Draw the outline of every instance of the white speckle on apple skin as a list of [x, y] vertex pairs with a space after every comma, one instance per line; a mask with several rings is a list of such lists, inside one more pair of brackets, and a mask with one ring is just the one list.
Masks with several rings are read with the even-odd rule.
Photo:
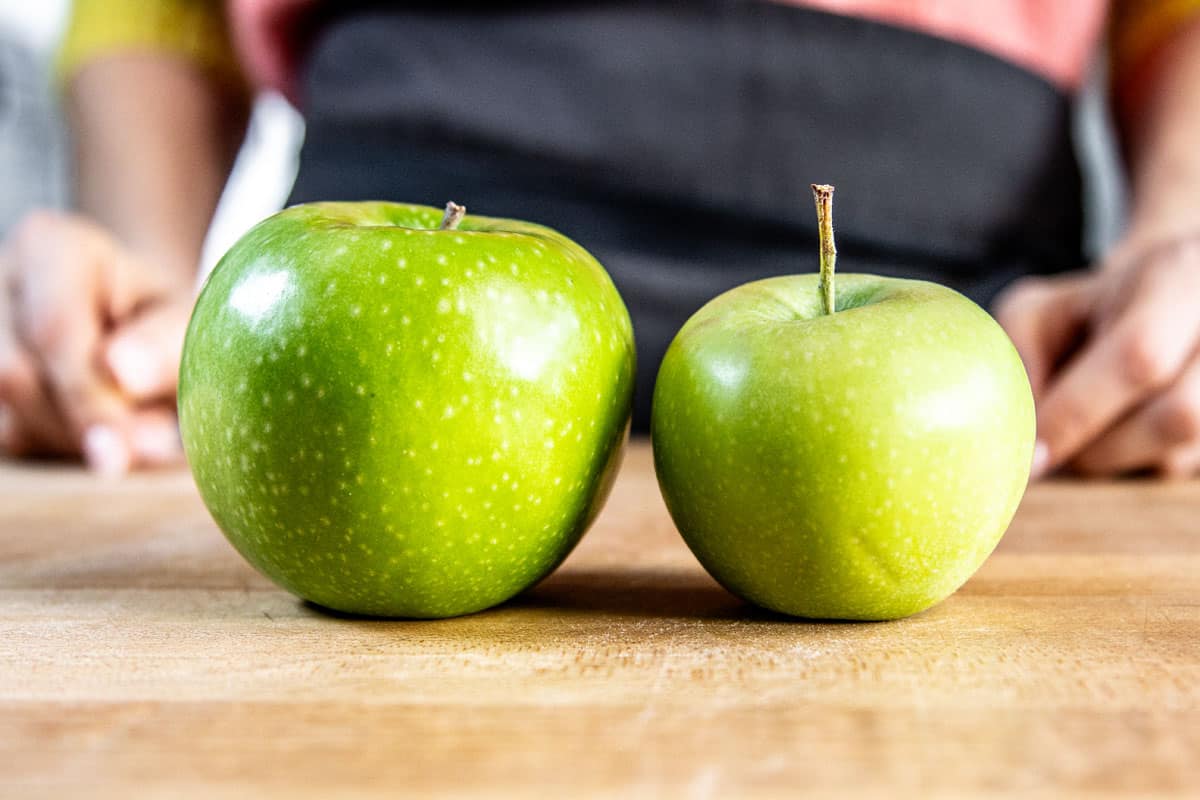
[[[269, 574], [277, 575], [289, 562], [330, 564], [342, 577], [341, 589], [350, 598], [375, 607], [392, 602], [398, 587], [406, 587], [405, 592], [425, 592], [430, 585], [425, 578], [410, 572], [406, 566], [425, 553], [432, 571], [445, 576], [462, 558], [462, 554], [447, 548], [454, 541], [451, 529], [463, 524], [458, 520], [470, 518], [472, 524], [497, 533], [500, 557], [477, 561], [485, 572], [463, 581], [455, 592], [460, 597], [483, 596], [495, 586], [495, 580], [513, 565], [525, 565], [526, 570], [540, 570], [551, 566], [553, 561], [521, 551], [521, 545], [527, 540], [538, 542], [545, 534], [533, 538], [530, 529], [515, 525], [506, 511], [497, 519], [494, 508], [519, 507], [521, 517], [529, 514], [532, 508], [542, 508], [552, 503], [542, 493], [533, 491], [538, 485], [526, 487], [521, 498], [507, 497], [514, 483], [518, 485], [526, 479], [526, 472], [521, 472], [522, 481], [511, 481], [505, 487], [496, 489], [497, 503], [475, 515], [461, 505], [471, 497], [475, 508], [481, 508], [483, 488], [488, 485], [486, 478], [460, 483], [456, 489], [442, 490], [444, 503], [434, 502], [435, 494], [423, 501], [431, 519], [442, 519], [447, 536], [445, 545], [389, 551], [375, 539], [361, 538], [373, 535], [363, 513], [369, 510], [372, 516], [388, 513], [379, 511], [383, 506], [393, 509], [392, 514], [411, 512], [416, 498], [399, 503], [385, 502], [367, 507], [362, 506], [358, 498], [367, 488], [376, 485], [369, 476], [364, 484], [358, 481], [357, 475], [371, 475], [365, 463], [355, 467], [363, 471], [335, 477], [333, 466], [325, 467], [320, 462], [338, 463], [344, 458], [331, 436], [329, 460], [315, 448], [298, 448], [306, 453], [302, 457], [293, 445], [282, 456], [286, 462], [299, 464], [295, 469], [307, 470], [290, 491], [287, 484], [274, 480], [257, 484], [253, 477], [256, 461], [267, 458], [272, 446], [270, 441], [259, 444], [263, 451], [250, 458], [249, 480], [231, 486], [231, 491], [248, 500], [257, 492], [262, 496], [257, 500], [243, 503], [238, 509], [237, 520], [254, 527], [253, 540], [265, 548], [272, 538], [287, 538], [292, 544], [274, 555], [268, 554], [258, 566]], [[379, 302], [363, 301], [362, 309], [375, 309], [375, 313], [363, 315], [362, 332], [351, 333], [343, 328], [334, 339], [306, 339], [312, 351], [305, 366], [312, 370], [315, 364], [321, 369], [316, 379], [310, 375], [307, 385], [293, 377], [293, 387], [263, 384], [256, 375], [250, 383], [251, 396], [265, 388], [291, 394], [294, 399], [287, 406], [288, 416], [271, 418], [287, 421], [292, 429], [307, 419], [316, 420], [318, 426], [329, 423], [321, 421], [340, 418], [346, 425], [345, 446], [350, 447], [356, 442], [370, 442], [363, 452], [380, 453], [370, 458], [386, 458], [389, 452], [406, 463], [415, 463], [415, 469], [407, 473], [420, 479], [421, 460], [411, 455], [412, 446], [389, 447], [387, 438], [375, 437], [377, 414], [386, 404], [363, 396], [355, 388], [360, 385], [390, 402], [402, 403], [414, 400], [414, 395], [387, 385], [388, 376], [375, 371], [385, 364], [394, 363], [397, 375], [411, 375], [420, 353], [426, 364], [432, 362], [434, 352], [443, 363], [438, 374], [456, 377], [470, 375], [460, 386], [473, 382], [483, 390], [494, 385], [491, 373], [479, 369], [478, 364], [461, 361], [446, 339], [449, 328], [431, 332], [426, 322], [439, 300], [437, 295], [424, 297], [426, 311], [419, 316], [410, 312], [412, 298], [406, 295], [405, 305], [398, 308], [395, 325], [389, 335], [377, 342], [370, 341], [367, 324], [386, 317]], [[518, 463], [512, 460], [532, 446], [548, 456], [550, 452], [542, 447], [545, 437], [528, 437], [524, 440], [504, 438], [499, 447], [493, 447], [486, 437], [472, 437], [469, 449], [454, 449], [445, 441], [439, 443], [439, 458], [473, 460], [477, 463], [469, 469], [486, 471], [502, 464]], [[522, 425], [522, 407], [515, 404], [532, 402], [539, 396], [535, 384], [530, 383], [524, 392], [516, 386], [501, 388], [515, 407], [491, 410], [493, 402], [501, 398], [485, 394], [477, 396], [456, 392], [450, 396], [464, 395], [451, 406], [455, 409], [454, 420], [443, 423], [459, 425], [458, 418], [475, 417], [478, 409], [487, 409], [485, 420], [490, 420], [495, 412], [503, 415], [506, 425]], [[305, 524], [280, 525], [292, 509], [273, 501], [288, 490], [294, 497], [306, 497], [305, 503], [323, 504], [328, 511], [323, 516], [333, 521], [330, 527], [319, 527]], [[379, 282], [379, 273], [367, 270], [349, 271], [355, 264], [344, 264], [347, 272], [339, 276], [345, 285], [338, 287], [339, 295], [359, 299], [366, 295], [356, 295], [358, 283], [367, 282], [378, 292], [390, 282]], [[353, 541], [342, 551], [311, 558], [309, 546], [296, 543], [312, 541], [331, 528], [339, 538], [349, 533]], [[329, 309], [337, 306], [297, 309], [295, 318], [280, 322], [294, 330], [301, 316], [306, 316], [311, 330], [317, 331], [328, 326]], [[490, 285], [486, 282], [466, 284], [450, 297], [455, 311], [466, 317], [478, 301], [479, 294], [471, 295], [472, 287]], [[572, 364], [577, 369], [565, 371], [554, 380], [553, 390], [556, 394], [566, 391], [572, 382], [584, 379], [578, 366], [588, 362], [579, 360]], [[393, 479], [379, 484], [396, 498], [411, 497], [416, 493], [412, 481]], [[558, 513], [548, 516], [538, 530], [556, 530], [560, 525], [576, 522], [578, 517], [558, 509]], [[294, 361], [295, 351], [285, 352], [280, 344], [277, 375], [286, 376], [289, 368], [296, 370], [290, 374], [308, 375], [297, 369]], [[407, 526], [396, 527], [396, 517], [379, 524], [378, 533], [387, 532], [392, 541], [412, 532]], [[490, 348], [503, 346], [507, 340], [489, 331], [480, 340], [479, 354], [491, 352]], [[412, 334], [400, 334], [414, 326], [427, 333], [422, 348], [416, 348]], [[388, 353], [395, 361], [370, 361], [356, 355], [367, 352], [376, 348], [381, 356]], [[240, 375], [254, 374], [253, 367], [243, 361], [226, 385], [235, 384]], [[604, 426], [597, 426], [598, 414], [584, 414], [588, 419], [587, 429], [603, 436]], [[348, 345], [353, 348], [353, 355], [333, 362], [329, 360], [333, 352]], [[363, 403], [353, 415], [343, 415], [348, 398]], [[581, 480], [563, 480], [561, 473], [553, 486], [584, 486]], [[276, 426], [268, 438], [282, 443], [288, 435]], [[244, 455], [236, 452], [225, 454], [218, 451], [213, 458], [219, 462]], [[358, 560], [368, 549], [378, 555], [370, 564], [363, 564]], [[427, 466], [430, 480], [440, 480], [445, 473]], [[497, 264], [498, 258], [490, 254], [492, 259], [479, 258], [475, 266], [482, 271], [480, 264]], [[317, 405], [312, 389], [318, 381], [319, 394], [325, 398], [323, 405]], [[423, 394], [418, 397], [444, 401], [444, 389], [437, 394]], [[323, 365], [339, 363], [339, 375], [328, 372]], [[580, 330], [579, 318], [572, 318], [566, 330]], [[432, 415], [418, 430], [432, 432]], [[494, 283], [515, 299], [511, 285]], [[532, 258], [540, 243], [526, 249], [526, 256]], [[525, 414], [531, 424], [545, 414], [541, 412], [535, 415]], [[605, 330], [604, 341], [621, 338]], [[479, 532], [468, 527], [463, 535], [477, 536]], [[435, 351], [430, 338], [441, 336]], [[489, 449], [496, 453], [497, 462], [488, 458]], [[585, 328], [590, 330], [598, 327], [590, 319]], [[338, 521], [344, 518], [355, 520], [353, 525]], [[316, 247], [320, 240], [315, 236], [309, 246]], [[501, 258], [505, 273], [510, 260]], [[582, 420], [577, 411], [573, 412], [571, 419]], [[447, 263], [457, 263], [462, 256], [455, 256]], [[426, 413], [423, 409], [414, 409], [417, 416]], [[561, 272], [561, 263], [555, 262], [555, 270]], [[312, 346], [313, 341], [321, 342], [320, 349]], [[516, 304], [510, 299], [507, 304], [516, 310]], [[352, 391], [346, 393], [348, 377]], [[365, 242], [379, 241], [363, 236]], [[336, 486], [332, 494], [325, 487]], [[445, 405], [439, 404], [436, 409], [444, 411]], [[323, 280], [330, 276], [313, 275]], [[268, 470], [278, 475], [273, 465]], [[552, 435], [561, 436], [555, 428]], [[449, 286], [449, 277], [441, 276], [445, 280]], [[385, 582], [393, 588], [384, 588]]]
[[[924, 347], [914, 314], [885, 316], [900, 304], [880, 308], [885, 335], [877, 339], [860, 331], [845, 347], [860, 350], [866, 341], [892, 341], [871, 369], [872, 390], [849, 398], [847, 376], [863, 374], [837, 345], [813, 339], [865, 315], [838, 314], [826, 328], [791, 326], [814, 354], [839, 353], [840, 359], [824, 359], [820, 367], [821, 388], [804, 383], [791, 393], [795, 407], [808, 411], [823, 406], [841, 420], [834, 435], [823, 429], [822, 415], [805, 413], [791, 425], [762, 426], [725, 403], [725, 421], [710, 420], [680, 387], [699, 384], [700, 371], [681, 371], [679, 352], [701, 353], [704, 347], [680, 333], [681, 349], [664, 361], [655, 398], [654, 429], [656, 468], [672, 515], [700, 560], [725, 584], [752, 600], [784, 612], [815, 616], [879, 619], [914, 613], [947, 595], [974, 569], [998, 539], [1024, 487], [1025, 450], [1032, 443], [1032, 404], [1016, 354], [992, 320], [960, 296], [947, 314], [958, 334], [933, 337], [940, 354], [936, 370], [929, 356], [911, 357], [908, 350]], [[937, 426], [909, 409], [928, 409], [931, 396], [903, 380], [906, 366], [911, 380], [922, 374], [920, 386], [951, 388], [952, 363], [993, 374], [986, 385], [953, 384], [975, 398], [946, 405], [957, 409], [983, 401], [968, 448], [959, 448], [952, 433], [961, 423], [943, 413]], [[740, 439], [752, 447], [755, 476], [777, 473], [792, 476], [792, 489], [767, 496], [775, 482], [737, 480], [737, 466], [750, 467], [730, 443]], [[722, 508], [761, 509], [739, 526]], [[756, 380], [790, 371], [768, 363], [756, 373]], [[709, 422], [706, 440], [685, 435]], [[861, 413], [850, 417], [839, 412], [844, 404], [854, 403]], [[776, 394], [756, 385], [755, 393], [766, 398]], [[883, 428], [870, 420], [895, 418]], [[974, 339], [987, 337], [981, 353]], [[756, 333], [742, 329], [741, 342]], [[901, 385], [900, 397], [886, 389]]]

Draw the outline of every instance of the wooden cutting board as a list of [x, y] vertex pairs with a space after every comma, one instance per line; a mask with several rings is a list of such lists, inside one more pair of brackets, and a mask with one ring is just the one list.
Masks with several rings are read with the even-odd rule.
[[648, 447], [635, 444], [603, 517], [563, 568], [541, 586], [502, 608], [465, 618], [430, 622], [379, 622], [329, 616], [274, 588], [239, 559], [206, 515], [184, 471], [103, 482], [70, 468], [0, 465], [0, 797], [330, 798], [383, 796], [708, 797], [885, 796], [1200, 797], [1200, 483], [1047, 484], [1033, 487], [1004, 543], [974, 579], [953, 598], [916, 618], [881, 624], [821, 624], [791, 621], [754, 611], [720, 589], [702, 571], [675, 533], [657, 492]]

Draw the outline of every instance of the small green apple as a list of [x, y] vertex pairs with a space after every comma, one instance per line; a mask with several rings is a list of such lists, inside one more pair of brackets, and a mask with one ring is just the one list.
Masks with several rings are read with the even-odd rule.
[[204, 502], [230, 541], [258, 570], [301, 597], [339, 611], [381, 616], [444, 617], [477, 611], [504, 601], [544, 577], [568, 554], [602, 506], [617, 467], [630, 416], [635, 354], [630, 317], [607, 273], [580, 245], [549, 229], [525, 222], [469, 216], [452, 204], [445, 217], [435, 208], [374, 202], [294, 206], [262, 222], [245, 235], [218, 264], [197, 301], [184, 345], [179, 384], [179, 416], [185, 450]]
[[731, 592], [769, 609], [803, 617], [866, 620], [894, 619], [922, 611], [950, 595], [974, 573], [1002, 537], [1022, 496], [1030, 472], [1035, 430], [1033, 399], [1024, 368], [1009, 338], [990, 316], [962, 295], [937, 284], [864, 275], [833, 276], [834, 247], [828, 209], [832, 187], [815, 187], [822, 225], [822, 273], [774, 278], [743, 285], [711, 301], [685, 324], [664, 357], [653, 398], [652, 433], [656, 470], [670, 513], [686, 542], [706, 569]]

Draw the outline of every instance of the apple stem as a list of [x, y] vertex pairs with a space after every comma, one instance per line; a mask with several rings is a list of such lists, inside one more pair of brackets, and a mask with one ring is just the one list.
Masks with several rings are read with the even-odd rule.
[[466, 208], [450, 200], [445, 207], [445, 213], [438, 228], [441, 230], [453, 230], [457, 228], [466, 214]]
[[832, 222], [832, 198], [834, 186], [813, 184], [811, 186], [815, 200], [818, 224], [820, 250], [819, 271], [819, 285], [825, 314], [835, 314], [835, 269], [837, 252], [834, 237]]

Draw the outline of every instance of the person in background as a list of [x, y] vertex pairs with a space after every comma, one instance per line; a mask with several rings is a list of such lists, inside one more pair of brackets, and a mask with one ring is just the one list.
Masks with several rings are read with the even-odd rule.
[[[585, 2], [430, 5], [299, 0], [78, 0], [63, 47], [61, 68], [76, 146], [76, 214], [33, 213], [10, 235], [0, 255], [7, 291], [0, 296], [0, 444], [9, 454], [81, 454], [100, 471], [115, 472], [179, 458], [172, 401], [200, 245], [245, 128], [248, 100], [254, 87], [278, 87], [302, 108], [308, 129], [292, 200], [385, 198], [436, 205], [455, 198], [479, 213], [536, 219], [576, 238], [606, 265], [630, 306], [640, 344], [635, 428], [645, 428], [656, 365], [678, 326], [709, 297], [746, 280], [807, 269], [816, 249], [806, 187], [814, 180], [838, 184], [841, 268], [939, 280], [989, 306], [1012, 337], [1028, 369], [1038, 406], [1037, 475], [1065, 465], [1096, 476], [1146, 469], [1177, 477], [1200, 471], [1200, 130], [1200, 0], [1003, 0], [986, 4], [924, 0], [792, 0], [682, 4]], [[1080, 176], [1070, 138], [1070, 109], [1088, 66], [1107, 37], [1112, 60], [1112, 91], [1132, 192], [1131, 215], [1121, 241], [1096, 265], [1083, 263]]]

